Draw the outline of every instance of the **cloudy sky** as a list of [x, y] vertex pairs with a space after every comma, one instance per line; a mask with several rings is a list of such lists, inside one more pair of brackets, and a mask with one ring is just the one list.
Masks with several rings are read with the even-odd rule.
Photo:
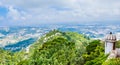
[[48, 24], [65, 23], [80, 23], [78, 24], [87, 23], [107, 23], [120, 22], [120, 0], [0, 0], [0, 26], [15, 25], [31, 25], [44, 24]]

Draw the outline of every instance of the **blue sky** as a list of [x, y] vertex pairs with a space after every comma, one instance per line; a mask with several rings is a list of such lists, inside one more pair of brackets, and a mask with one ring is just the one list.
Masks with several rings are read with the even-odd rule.
[[54, 24], [61, 23], [59, 24], [69, 23], [67, 24], [76, 23], [82, 24], [102, 23], [116, 23], [120, 22], [120, 0], [0, 0], [0, 26], [19, 25], [31, 25], [48, 24]]

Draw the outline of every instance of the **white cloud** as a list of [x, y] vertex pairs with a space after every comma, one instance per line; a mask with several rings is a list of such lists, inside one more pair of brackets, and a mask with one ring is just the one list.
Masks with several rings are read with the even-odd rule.
[[8, 14], [8, 18], [15, 20], [15, 21], [20, 19], [21, 16], [19, 12], [11, 6], [7, 9], [9, 10]]
[[4, 20], [4, 17], [0, 16], [0, 21]]
[[22, 11], [19, 11], [15, 8], [11, 6], [8, 7], [7, 19], [11, 21], [23, 21], [27, 19], [28, 18], [30, 18], [30, 14], [29, 16], [26, 12]]
[[2, 3], [0, 1], [0, 6], [2, 6]]
[[4, 6], [8, 7], [9, 10], [8, 17], [9, 18], [15, 21], [19, 21], [17, 20], [24, 21], [33, 23], [36, 22], [36, 23], [43, 22], [59, 22], [64, 21], [62, 22], [77, 21], [99, 21], [106, 20], [104, 21], [111, 20], [119, 20], [120, 22], [120, 0], [11, 0], [13, 1], [9, 0], [1, 0], [1, 1], [4, 5]]

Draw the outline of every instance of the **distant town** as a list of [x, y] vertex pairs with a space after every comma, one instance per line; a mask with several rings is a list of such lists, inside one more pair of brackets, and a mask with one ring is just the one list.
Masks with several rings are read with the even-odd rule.
[[[33, 39], [35, 38], [36, 40], [35, 41], [45, 34], [51, 30], [56, 29], [57, 29], [64, 32], [67, 31], [77, 32], [79, 33], [87, 36], [94, 39], [102, 39], [100, 40], [104, 39], [104, 36], [110, 32], [112, 32], [116, 34], [118, 40], [119, 38], [120, 40], [120, 33], [118, 32], [120, 32], [119, 28], [120, 30], [120, 25], [115, 26], [117, 25], [43, 25], [45, 26], [33, 27], [0, 27], [0, 47], [11, 50], [11, 47], [13, 50], [14, 46], [10, 46], [18, 43], [21, 44], [23, 43], [24, 45], [24, 40], [26, 43], [26, 40], [30, 41], [32, 37]], [[32, 43], [34, 42], [31, 42], [28, 44]], [[22, 47], [21, 45], [20, 47]], [[25, 47], [27, 47], [26, 45]]]

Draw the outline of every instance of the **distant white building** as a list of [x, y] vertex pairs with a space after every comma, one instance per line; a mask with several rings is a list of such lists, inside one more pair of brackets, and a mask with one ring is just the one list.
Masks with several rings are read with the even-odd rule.
[[116, 35], [112, 34], [112, 32], [109, 32], [111, 33], [107, 35], [105, 39], [105, 54], [109, 54], [111, 51], [115, 50], [116, 39]]

